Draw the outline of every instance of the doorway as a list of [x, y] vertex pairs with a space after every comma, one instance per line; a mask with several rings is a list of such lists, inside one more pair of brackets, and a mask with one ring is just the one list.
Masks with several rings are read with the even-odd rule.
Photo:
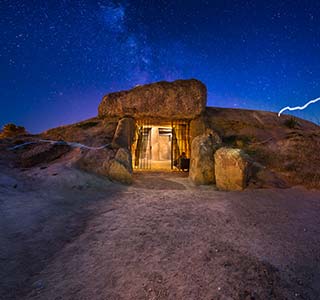
[[185, 155], [186, 157], [190, 157], [189, 132], [189, 122], [185, 121], [177, 120], [169, 122], [157, 122], [146, 120], [138, 120], [136, 123], [137, 126], [136, 131], [136, 137], [135, 142], [132, 148], [133, 168], [137, 170], [165, 170], [167, 171], [175, 169], [175, 163], [181, 155]]

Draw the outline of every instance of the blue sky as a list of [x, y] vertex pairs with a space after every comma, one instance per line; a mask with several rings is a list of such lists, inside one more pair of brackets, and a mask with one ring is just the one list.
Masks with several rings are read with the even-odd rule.
[[[213, 106], [245, 108], [276, 111], [287, 105], [301, 105], [310, 100], [320, 96], [320, 1], [179, 1], [29, 1], [3, 1], [0, 13], [0, 59], [1, 63], [0, 82], [1, 101], [0, 126], [10, 121], [25, 126], [30, 132], [38, 132], [53, 127], [82, 120], [96, 115], [99, 102], [106, 93], [160, 80], [173, 80], [183, 78], [197, 78], [204, 82], [208, 89], [208, 105]], [[320, 104], [318, 103], [295, 115], [318, 122], [320, 118]]]

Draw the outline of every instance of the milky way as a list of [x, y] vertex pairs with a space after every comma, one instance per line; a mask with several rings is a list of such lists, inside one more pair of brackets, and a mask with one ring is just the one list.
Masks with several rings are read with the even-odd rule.
[[[277, 111], [285, 105], [295, 106], [310, 99], [315, 98], [320, 94], [320, 1], [243, 1], [57, 1], [1, 1], [0, 22], [1, 101], [0, 126], [10, 121], [25, 126], [31, 131], [39, 131], [51, 127], [74, 122], [96, 115], [98, 103], [104, 94], [112, 91], [130, 88], [136, 85], [162, 80], [172, 80], [180, 78], [198, 78], [208, 86], [208, 101], [211, 106], [239, 107]], [[297, 115], [317, 121], [320, 112], [319, 103]]]

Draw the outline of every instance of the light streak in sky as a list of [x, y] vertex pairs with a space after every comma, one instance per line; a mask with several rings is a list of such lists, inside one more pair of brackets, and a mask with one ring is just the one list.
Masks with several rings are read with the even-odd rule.
[[280, 116], [283, 112], [287, 110], [291, 111], [298, 110], [303, 110], [311, 104], [315, 103], [319, 101], [320, 101], [320, 97], [312, 100], [311, 100], [304, 105], [303, 106], [291, 107], [288, 106], [281, 109], [278, 114], [278, 117], [280, 117]]

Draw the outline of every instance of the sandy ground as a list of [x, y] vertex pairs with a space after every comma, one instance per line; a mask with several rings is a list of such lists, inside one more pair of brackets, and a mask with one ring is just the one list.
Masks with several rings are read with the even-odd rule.
[[287, 189], [247, 190], [243, 192], [221, 192], [212, 187], [195, 187], [190, 184], [184, 173], [138, 173], [132, 186], [128, 187], [110, 183], [104, 179], [59, 165], [19, 172], [1, 165], [0, 172], [0, 299], [102, 299], [106, 300], [125, 299], [283, 299], [320, 299], [320, 191], [308, 191], [298, 187]]

